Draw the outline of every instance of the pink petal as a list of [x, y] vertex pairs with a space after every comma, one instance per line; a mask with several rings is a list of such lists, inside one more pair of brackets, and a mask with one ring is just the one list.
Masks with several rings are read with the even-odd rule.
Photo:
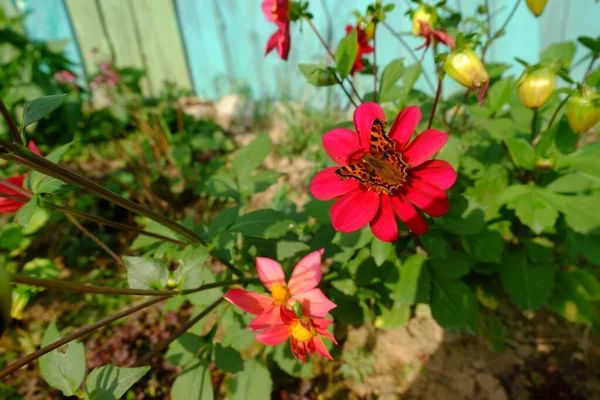
[[368, 154], [369, 148], [370, 134], [374, 120], [378, 118], [385, 122], [385, 116], [383, 111], [378, 104], [371, 102], [366, 102], [357, 107], [354, 113], [354, 123], [356, 131], [359, 133], [361, 146]]
[[27, 146], [33, 153], [39, 156], [41, 156], [41, 153], [37, 147], [34, 141], [30, 141]]
[[443, 43], [450, 47], [452, 49], [456, 48], [456, 43], [453, 37], [445, 32], [437, 30], [433, 30], [433, 36], [435, 36], [438, 41]]
[[316, 353], [327, 358], [331, 360], [333, 360], [333, 358], [328, 351], [324, 344], [322, 340], [319, 336], [315, 336], [312, 340], [315, 350]]
[[402, 221], [413, 233], [418, 234], [423, 234], [427, 232], [427, 224], [423, 217], [418, 213], [412, 205], [404, 200], [398, 196], [392, 196], [391, 198], [393, 207], [396, 214]]
[[406, 148], [403, 153], [403, 160], [413, 167], [414, 167], [422, 163], [430, 158], [438, 152], [448, 141], [448, 135], [443, 132], [431, 129], [428, 129], [419, 134]]
[[293, 323], [298, 320], [298, 317], [294, 311], [281, 306], [280, 311], [280, 315], [284, 324], [289, 325]]
[[322, 272], [321, 267], [321, 259], [324, 249], [321, 249], [310, 253], [299, 261], [293, 270], [292, 275], [288, 283], [288, 287], [291, 295], [299, 294], [314, 288], [317, 286], [321, 279]]
[[304, 314], [313, 317], [324, 317], [332, 309], [336, 307], [336, 304], [329, 300], [320, 289], [316, 288], [293, 296], [289, 299], [288, 305], [292, 306], [296, 300], [302, 304], [302, 310]]
[[328, 331], [326, 329], [316, 328], [318, 334], [327, 338], [333, 342], [334, 344], [338, 344], [338, 343], [334, 336]]
[[262, 257], [257, 257], [256, 260], [257, 270], [259, 278], [266, 288], [270, 290], [273, 284], [285, 285], [285, 275], [283, 270], [280, 264], [276, 261], [268, 258]]
[[394, 121], [389, 131], [389, 135], [396, 143], [396, 147], [397, 151], [401, 152], [409, 141], [418, 125], [421, 119], [421, 112], [419, 108], [415, 106], [412, 106], [402, 109]]
[[270, 309], [254, 318], [248, 326], [249, 329], [253, 331], [260, 331], [284, 324], [281, 318], [280, 313], [281, 306], [277, 305], [273, 305]]
[[241, 289], [231, 289], [223, 296], [226, 300], [247, 312], [256, 315], [261, 314], [269, 310], [274, 305], [273, 301], [270, 297], [260, 294]]
[[268, 40], [266, 46], [264, 55], [265, 55], [269, 54], [272, 50], [278, 47], [280, 31], [277, 31], [271, 35]]
[[334, 322], [334, 320], [327, 320], [322, 318], [316, 317], [312, 317], [314, 318], [311, 318], [313, 324], [317, 329], [317, 330], [321, 329], [326, 331], [330, 324]]
[[291, 38], [289, 28], [289, 24], [287, 24], [282, 28], [280, 28], [280, 35], [278, 44], [277, 49], [279, 57], [283, 60], [287, 60], [289, 52], [291, 45]]
[[432, 160], [422, 163], [417, 167], [410, 170], [410, 176], [427, 182], [443, 190], [449, 189], [456, 181], [457, 174], [453, 167], [448, 162], [441, 160]]
[[406, 191], [405, 198], [413, 204], [421, 209], [430, 216], [437, 217], [441, 216], [447, 213], [449, 209], [449, 203], [448, 198], [445, 192], [437, 187], [426, 182], [416, 179], [410, 179]]
[[378, 210], [380, 202], [378, 194], [373, 191], [368, 191], [364, 192], [360, 188], [346, 194], [334, 203], [330, 209], [331, 221], [334, 229], [343, 232], [353, 232], [363, 227], [374, 218]]
[[380, 240], [388, 242], [394, 242], [398, 239], [399, 233], [398, 227], [392, 205], [390, 197], [386, 195], [381, 196], [381, 205], [375, 217], [371, 222], [371, 229], [374, 235]]
[[264, 0], [261, 5], [261, 7], [264, 17], [270, 22], [275, 22], [275, 19], [273, 13], [273, 6], [275, 5], [276, 1], [277, 0]]
[[310, 190], [313, 196], [317, 199], [327, 201], [346, 194], [347, 193], [360, 187], [360, 183], [353, 179], [341, 179], [335, 175], [335, 172], [338, 167], [330, 167], [321, 171], [314, 176], [310, 184]]
[[282, 343], [286, 341], [290, 337], [291, 333], [289, 328], [286, 324], [278, 327], [273, 328], [256, 335], [256, 339], [260, 342], [267, 345], [277, 345]]
[[363, 150], [359, 142], [359, 138], [358, 134], [348, 129], [342, 128], [336, 128], [323, 135], [322, 141], [324, 149], [331, 159], [339, 165], [345, 165], [351, 162], [354, 162], [361, 157]]

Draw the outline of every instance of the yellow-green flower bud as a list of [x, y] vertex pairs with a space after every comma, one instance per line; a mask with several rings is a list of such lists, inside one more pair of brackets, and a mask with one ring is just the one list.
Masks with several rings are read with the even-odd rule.
[[528, 6], [531, 12], [537, 17], [542, 14], [542, 13], [545, 8], [547, 1], [548, 0], [526, 0]]
[[12, 297], [12, 288], [10, 282], [10, 278], [8, 272], [0, 265], [0, 337], [7, 328], [10, 323], [11, 319]]
[[588, 131], [596, 125], [600, 120], [600, 107], [597, 102], [600, 96], [598, 93], [592, 92], [589, 88], [585, 88], [582, 94], [571, 97], [570, 102], [569, 100], [567, 115], [569, 124], [572, 130], [577, 133], [583, 133]]
[[482, 62], [470, 48], [464, 48], [464, 49], [452, 51], [448, 56], [443, 66], [444, 71], [452, 78], [461, 84], [467, 87], [476, 89], [485, 86], [489, 81], [489, 76]]
[[24, 310], [29, 302], [31, 296], [29, 293], [25, 293], [13, 292], [12, 301], [12, 305], [10, 313], [13, 319], [21, 320], [24, 315]]
[[548, 100], [554, 91], [556, 79], [556, 75], [554, 71], [547, 67], [541, 66], [525, 72], [520, 82], [518, 91], [521, 102], [527, 107], [531, 109], [535, 109], [544, 105]]
[[424, 5], [423, 4], [418, 8], [417, 8], [413, 14], [412, 19], [412, 31], [415, 36], [419, 36], [422, 29], [421, 22], [427, 23], [430, 27], [433, 27], [437, 20], [438, 16], [435, 8], [430, 6]]

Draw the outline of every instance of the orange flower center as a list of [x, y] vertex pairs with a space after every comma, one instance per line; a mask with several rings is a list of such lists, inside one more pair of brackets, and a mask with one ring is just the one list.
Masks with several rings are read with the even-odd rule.
[[316, 330], [308, 318], [302, 317], [301, 319], [293, 322], [290, 328], [291, 334], [297, 341], [302, 342], [307, 342], [313, 339], [317, 334]]
[[274, 20], [278, 21], [282, 21], [285, 22], [285, 15], [287, 15], [287, 13], [284, 7], [279, 7], [277, 3], [278, 2], [275, 2], [272, 7], [271, 9]]
[[289, 290], [283, 285], [279, 284], [273, 284], [270, 289], [271, 295], [275, 304], [278, 305], [283, 305], [287, 304], [287, 302], [290, 296]]

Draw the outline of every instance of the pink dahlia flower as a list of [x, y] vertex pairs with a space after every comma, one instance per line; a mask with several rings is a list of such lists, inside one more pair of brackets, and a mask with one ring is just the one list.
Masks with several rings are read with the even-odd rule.
[[338, 166], [326, 168], [315, 175], [310, 185], [311, 192], [318, 200], [336, 200], [330, 208], [331, 223], [335, 229], [342, 232], [353, 232], [369, 224], [375, 236], [381, 240], [391, 242], [397, 240], [399, 233], [396, 217], [400, 219], [413, 233], [424, 234], [427, 230], [427, 223], [415, 207], [434, 217], [443, 216], [449, 209], [448, 197], [444, 191], [450, 188], [456, 180], [456, 172], [448, 162], [440, 160], [430, 160], [447, 142], [448, 134], [432, 129], [427, 129], [411, 140], [412, 134], [421, 119], [421, 111], [415, 106], [404, 108], [399, 114], [386, 134], [384, 112], [376, 103], [364, 103], [355, 110], [354, 117], [355, 131], [343, 128], [337, 128], [326, 133], [322, 139], [324, 149]]
[[287, 60], [291, 44], [289, 8], [289, 0], [264, 0], [261, 6], [264, 16], [268, 21], [277, 24], [278, 30], [268, 39], [265, 51], [265, 55], [269, 54], [272, 50], [277, 49], [278, 54], [281, 59]]

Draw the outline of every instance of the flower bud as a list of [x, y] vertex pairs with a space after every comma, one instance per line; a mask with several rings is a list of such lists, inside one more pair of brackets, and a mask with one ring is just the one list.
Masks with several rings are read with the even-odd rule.
[[12, 297], [12, 290], [9, 275], [7, 271], [0, 265], [0, 337], [7, 328], [10, 323], [11, 319]]
[[457, 49], [451, 52], [444, 63], [443, 68], [446, 73], [452, 78], [461, 84], [469, 88], [477, 89], [489, 82], [489, 76], [484, 66], [481, 61], [473, 51], [469, 48], [464, 48], [460, 50]]
[[583, 133], [588, 131], [596, 125], [600, 120], [600, 94], [593, 92], [588, 88], [585, 88], [581, 94], [571, 97], [568, 107], [567, 115], [569, 124], [572, 130], [577, 133]]
[[425, 23], [431, 27], [436, 23], [438, 17], [435, 8], [430, 6], [424, 5], [423, 4], [418, 8], [417, 8], [413, 14], [412, 19], [412, 29], [413, 35], [418, 36], [421, 34], [422, 27], [421, 22]]
[[541, 66], [525, 72], [520, 82], [518, 91], [520, 100], [527, 108], [534, 109], [541, 107], [546, 103], [552, 94], [555, 87], [556, 75], [554, 71], [547, 67]]
[[375, 23], [371, 22], [370, 23], [366, 25], [363, 29], [364, 32], [366, 36], [366, 41], [369, 41], [373, 39], [375, 32]]
[[546, 5], [547, 1], [548, 0], [526, 0], [528, 6], [531, 12], [537, 17], [542, 13]]

